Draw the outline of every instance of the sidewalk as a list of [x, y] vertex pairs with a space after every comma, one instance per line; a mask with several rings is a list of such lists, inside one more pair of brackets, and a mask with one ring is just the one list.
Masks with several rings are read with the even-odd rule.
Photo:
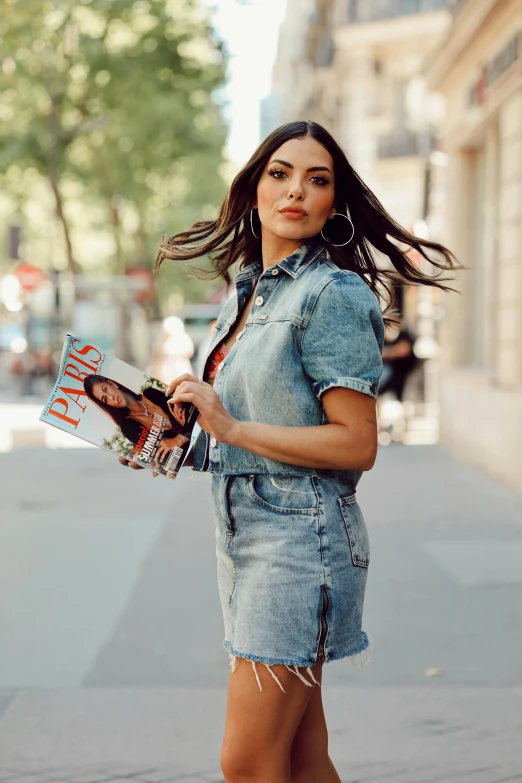
[[[222, 780], [218, 763], [224, 716], [228, 670], [215, 583], [215, 560], [208, 477], [182, 473], [174, 483], [125, 470], [98, 449], [23, 450], [0, 455], [3, 484], [0, 531], [0, 617], [4, 631], [0, 648], [0, 782], [5, 783], [97, 783], [114, 781], [215, 783]], [[448, 457], [439, 447], [381, 447], [375, 470], [363, 477], [357, 493], [370, 531], [372, 553], [365, 609], [365, 629], [375, 637], [375, 654], [362, 674], [341, 661], [326, 667], [323, 687], [332, 756], [344, 783], [505, 783], [522, 779], [522, 497]]]
[[[208, 783], [222, 780], [218, 764], [226, 694], [222, 687], [158, 689], [86, 689], [19, 693], [0, 723], [2, 730], [0, 780], [21, 783], [48, 781], [73, 781], [79, 783], [128, 779], [150, 783], [181, 781]], [[436, 783], [493, 783], [522, 780], [521, 737], [522, 689], [482, 689], [380, 688], [349, 686], [325, 687], [325, 709], [329, 724], [330, 752], [344, 783]]]
[[81, 448], [90, 447], [90, 445], [59, 429], [40, 422], [39, 418], [47, 401], [38, 397], [24, 397], [19, 402], [15, 401], [4, 402], [0, 394], [0, 452], [9, 452], [14, 449], [27, 449], [44, 447], [49, 448]]

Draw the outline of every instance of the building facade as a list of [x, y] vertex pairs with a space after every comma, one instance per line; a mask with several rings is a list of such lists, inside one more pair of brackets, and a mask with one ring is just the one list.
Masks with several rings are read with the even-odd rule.
[[448, 245], [468, 268], [459, 273], [455, 286], [460, 293], [444, 295], [445, 315], [441, 337], [440, 408], [441, 441], [451, 452], [522, 492], [522, 62], [522, 0], [462, 0], [454, 3], [453, 21], [447, 36], [424, 70], [430, 87], [445, 96], [447, 106], [439, 140], [448, 159], [444, 219], [438, 222], [434, 237]]
[[[288, 14], [281, 34], [278, 58], [275, 64], [271, 108], [277, 103], [280, 110], [275, 124], [299, 118], [315, 120], [329, 129], [347, 153], [353, 166], [396, 220], [419, 235], [425, 235], [430, 191], [433, 185], [440, 197], [440, 173], [433, 161], [437, 159], [436, 139], [444, 107], [444, 97], [428, 90], [422, 70], [427, 54], [440, 45], [452, 20], [447, 0], [308, 0], [301, 4], [296, 0], [288, 0]], [[424, 430], [422, 443], [437, 440], [436, 340], [438, 293], [435, 289], [410, 287], [398, 303], [407, 324], [418, 339], [416, 346], [422, 346], [423, 372], [417, 380], [414, 417]]]
[[443, 107], [440, 97], [427, 90], [421, 69], [427, 54], [438, 45], [447, 29], [451, 18], [445, 0], [337, 0], [335, 7], [335, 55], [333, 76], [339, 87], [337, 127], [338, 136], [360, 174], [369, 184], [395, 219], [407, 227], [426, 216], [426, 180], [430, 154], [434, 149]]
[[426, 173], [430, 154], [434, 149], [438, 125], [442, 116], [443, 106], [440, 96], [427, 91], [421, 69], [427, 54], [440, 43], [451, 20], [447, 0], [288, 0], [287, 15], [281, 31], [277, 58], [273, 72], [272, 94], [266, 101], [263, 114], [269, 121], [262, 126], [263, 135], [277, 124], [299, 118], [315, 120], [329, 129], [347, 152], [354, 166], [396, 219], [408, 226], [426, 215]]
[[287, 0], [285, 18], [280, 28], [276, 60], [273, 67], [271, 89], [270, 94], [261, 102], [261, 122], [260, 135], [263, 139], [277, 126], [290, 120], [302, 118], [308, 104], [313, 76], [313, 64], [308, 58], [306, 45], [310, 21], [315, 11], [316, 0]]

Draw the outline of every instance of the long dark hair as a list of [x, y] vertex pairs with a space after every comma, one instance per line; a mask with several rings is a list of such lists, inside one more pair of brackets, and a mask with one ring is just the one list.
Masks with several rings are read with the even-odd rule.
[[[444, 290], [455, 290], [443, 284], [455, 278], [440, 276], [443, 272], [463, 267], [450, 250], [438, 243], [419, 238], [410, 233], [394, 220], [352, 167], [343, 151], [327, 130], [315, 122], [302, 120], [287, 123], [274, 130], [261, 144], [235, 178], [215, 220], [198, 221], [191, 228], [161, 240], [155, 262], [156, 271], [165, 259], [190, 260], [211, 253], [212, 270], [192, 268], [193, 276], [213, 279], [220, 276], [229, 281], [228, 268], [238, 260], [242, 270], [261, 256], [261, 239], [254, 236], [250, 223], [250, 211], [255, 203], [258, 182], [272, 155], [281, 145], [292, 139], [310, 136], [318, 141], [330, 154], [334, 162], [335, 178], [335, 206], [337, 212], [348, 214], [353, 224], [355, 233], [352, 241], [344, 247], [335, 247], [318, 234], [314, 238], [325, 246], [332, 260], [339, 268], [354, 271], [362, 277], [379, 299], [387, 304], [386, 313], [395, 300], [394, 289], [399, 283], [420, 284], [435, 286]], [[433, 276], [422, 272], [407, 258], [407, 252], [413, 248], [439, 272]], [[372, 249], [376, 249], [389, 258], [393, 269], [377, 267]], [[407, 246], [403, 251], [393, 240]]]
[[100, 408], [111, 417], [117, 426], [121, 428], [123, 422], [130, 412], [129, 407], [120, 408], [116, 408], [105, 403], [97, 399], [94, 395], [94, 386], [99, 383], [108, 383], [116, 384], [117, 388], [126, 394], [137, 400], [141, 400], [141, 395], [136, 393], [125, 386], [113, 380], [103, 376], [95, 374], [89, 374], [84, 379], [83, 383], [87, 396]]

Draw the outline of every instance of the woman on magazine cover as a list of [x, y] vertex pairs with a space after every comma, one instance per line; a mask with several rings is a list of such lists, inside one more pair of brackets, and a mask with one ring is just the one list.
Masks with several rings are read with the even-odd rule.
[[155, 454], [155, 462], [161, 462], [174, 447], [182, 447], [190, 438], [190, 432], [184, 432], [185, 412], [183, 404], [170, 402], [164, 392], [151, 386], [139, 394], [134, 392], [122, 384], [100, 375], [90, 374], [84, 378], [84, 388], [89, 398], [114, 421], [128, 440], [135, 445], [139, 442], [143, 427], [150, 429], [153, 419], [154, 413], [160, 414], [166, 421], [164, 435]]
[[[167, 259], [186, 260], [213, 253], [214, 276], [223, 276], [237, 262], [236, 295], [224, 304], [216, 325], [202, 380], [186, 373], [173, 380], [168, 390], [175, 402], [191, 402], [198, 408], [201, 431], [190, 455], [194, 470], [210, 472], [216, 534], [218, 582], [231, 669], [221, 764], [226, 783], [242, 780], [265, 783], [341, 783], [328, 752], [328, 739], [320, 686], [324, 663], [345, 658], [361, 669], [368, 661], [372, 639], [362, 628], [363, 604], [370, 554], [367, 528], [355, 494], [362, 472], [372, 469], [377, 451], [376, 399], [382, 366], [383, 318], [379, 300], [389, 301], [394, 281], [443, 286], [441, 273], [459, 267], [454, 255], [440, 244], [416, 238], [394, 221], [351, 166], [341, 148], [324, 128], [313, 122], [299, 121], [281, 126], [267, 137], [236, 177], [215, 221], [200, 221], [191, 228], [161, 242], [156, 266]], [[439, 274], [434, 278], [411, 265], [404, 251], [414, 247]], [[376, 266], [375, 249], [390, 259], [384, 268]]]

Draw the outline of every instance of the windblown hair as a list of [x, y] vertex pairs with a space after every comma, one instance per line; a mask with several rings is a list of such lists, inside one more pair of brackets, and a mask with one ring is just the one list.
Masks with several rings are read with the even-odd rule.
[[117, 382], [103, 376], [95, 374], [90, 374], [85, 377], [83, 382], [85, 391], [90, 400], [111, 417], [117, 426], [121, 427], [122, 423], [130, 412], [129, 407], [120, 408], [116, 408], [100, 401], [94, 395], [94, 386], [99, 383], [105, 383], [109, 382], [116, 383], [117, 387], [126, 394], [137, 400], [141, 400], [141, 395], [136, 393], [125, 386]]
[[[352, 241], [344, 247], [336, 247], [324, 240], [320, 233], [313, 238], [324, 245], [334, 263], [340, 268], [355, 272], [361, 276], [380, 300], [386, 302], [385, 319], [395, 301], [394, 289], [401, 283], [434, 286], [446, 291], [455, 290], [443, 284], [455, 278], [440, 276], [445, 273], [462, 267], [451, 251], [439, 243], [416, 237], [396, 222], [351, 166], [344, 152], [326, 129], [313, 121], [295, 121], [283, 125], [273, 131], [261, 144], [235, 178], [215, 220], [198, 221], [191, 228], [161, 240], [155, 262], [156, 271], [165, 259], [188, 260], [210, 254], [213, 270], [191, 269], [197, 277], [210, 279], [222, 277], [228, 282], [230, 278], [228, 271], [233, 264], [240, 262], [239, 269], [244, 269], [261, 257], [261, 239], [256, 237], [251, 229], [250, 212], [256, 200], [257, 185], [273, 153], [282, 145], [291, 139], [309, 136], [318, 141], [330, 154], [334, 162], [335, 195], [334, 202], [336, 211], [350, 216], [355, 232]], [[413, 248], [433, 267], [434, 276], [424, 273], [412, 263], [407, 254]], [[376, 266], [375, 249], [388, 258], [391, 265]], [[256, 233], [261, 234], [257, 226]]]

